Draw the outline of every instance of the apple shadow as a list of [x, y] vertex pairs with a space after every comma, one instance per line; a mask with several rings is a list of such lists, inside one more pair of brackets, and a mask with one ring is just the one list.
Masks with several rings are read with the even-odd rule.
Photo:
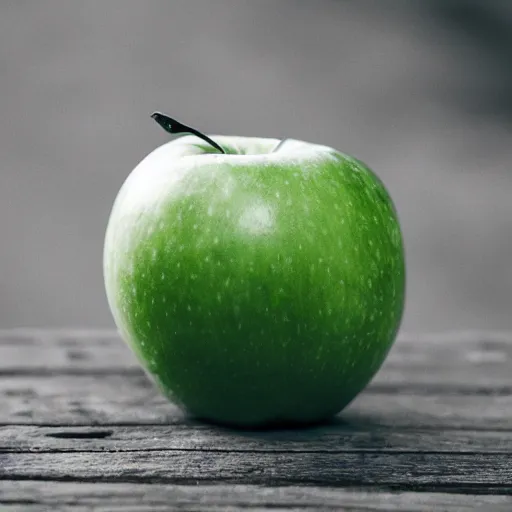
[[[377, 418], [367, 416], [356, 412], [346, 411], [320, 422], [308, 423], [272, 422], [257, 427], [243, 428], [203, 420], [199, 418], [188, 418], [197, 425], [209, 427], [218, 434], [225, 435], [254, 443], [262, 450], [300, 450], [309, 451], [307, 443], [314, 442], [318, 448], [318, 443], [324, 444], [331, 449], [341, 448], [358, 450], [375, 449], [393, 449], [390, 433], [394, 431], [389, 425], [380, 424]], [[316, 450], [312, 446], [311, 451]]]

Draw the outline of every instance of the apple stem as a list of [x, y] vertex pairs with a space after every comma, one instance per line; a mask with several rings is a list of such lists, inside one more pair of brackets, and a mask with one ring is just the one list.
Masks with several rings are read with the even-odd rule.
[[164, 130], [171, 134], [190, 133], [195, 135], [203, 140], [219, 151], [223, 154], [227, 154], [222, 147], [206, 135], [191, 127], [187, 126], [180, 122], [160, 112], [154, 112], [151, 116]]
[[287, 137], [286, 139], [282, 139], [274, 148], [272, 151], [273, 152], [275, 152], [281, 148], [284, 144], [285, 143], [289, 140]]

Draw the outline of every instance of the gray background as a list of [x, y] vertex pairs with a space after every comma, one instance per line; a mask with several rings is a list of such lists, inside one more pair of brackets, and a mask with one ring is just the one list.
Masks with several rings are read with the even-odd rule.
[[39, 326], [109, 327], [113, 326], [104, 295], [101, 268], [103, 236], [111, 205], [123, 180], [140, 159], [168, 138], [149, 118], [151, 110], [162, 109], [207, 132], [301, 138], [334, 146], [365, 161], [380, 175], [393, 196], [403, 225], [408, 261], [408, 295], [403, 330], [412, 331], [470, 328], [510, 329], [512, 271], [510, 266], [512, 205], [512, 1], [261, 0], [99, 1], [9, 1], [0, 3], [0, 327]]

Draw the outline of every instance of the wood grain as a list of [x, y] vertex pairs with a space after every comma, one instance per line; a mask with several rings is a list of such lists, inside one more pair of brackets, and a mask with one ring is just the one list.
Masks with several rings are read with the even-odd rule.
[[396, 453], [383, 451], [352, 453], [237, 452], [233, 451], [150, 451], [143, 450], [134, 452], [32, 453], [0, 453], [0, 479], [17, 480], [42, 479], [60, 481], [118, 482], [202, 484], [230, 483], [272, 486], [281, 485], [320, 485], [346, 487], [377, 486], [382, 489], [490, 493], [512, 493], [512, 468], [510, 454], [421, 453], [412, 452]]
[[465, 512], [477, 510], [493, 512], [509, 512], [512, 508], [512, 497], [500, 495], [457, 495], [445, 493], [385, 492], [368, 489], [346, 489], [311, 486], [264, 487], [252, 485], [206, 485], [196, 486], [153, 484], [123, 484], [54, 482], [50, 486], [47, 482], [35, 481], [18, 481], [0, 487], [0, 503], [4, 504], [2, 509], [11, 512], [17, 507], [19, 511], [46, 510], [73, 511], [92, 510], [100, 512], [160, 512], [172, 510], [217, 511], [248, 510], [279, 510], [296, 511], [323, 510], [381, 512], [393, 510], [412, 512]]
[[16, 426], [0, 427], [0, 453], [44, 452], [48, 453], [83, 452], [168, 451], [184, 450], [188, 451], [251, 452], [314, 453], [374, 452], [463, 453], [475, 454], [480, 453], [512, 453], [512, 432], [453, 430], [444, 431], [403, 429], [375, 427], [371, 429], [339, 422], [328, 425], [298, 430], [294, 429], [262, 431], [233, 431], [225, 428], [199, 424], [180, 424], [171, 426], [87, 427], [54, 427]]

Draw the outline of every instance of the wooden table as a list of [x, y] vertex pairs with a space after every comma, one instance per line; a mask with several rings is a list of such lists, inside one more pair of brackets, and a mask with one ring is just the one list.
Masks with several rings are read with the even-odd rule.
[[191, 422], [157, 394], [121, 340], [112, 332], [61, 331], [0, 331], [0, 511], [62, 511], [260, 510], [270, 507], [280, 510], [415, 510], [458, 510], [512, 511], [512, 335], [466, 333], [399, 338], [374, 382], [331, 424], [305, 430], [242, 432]]

